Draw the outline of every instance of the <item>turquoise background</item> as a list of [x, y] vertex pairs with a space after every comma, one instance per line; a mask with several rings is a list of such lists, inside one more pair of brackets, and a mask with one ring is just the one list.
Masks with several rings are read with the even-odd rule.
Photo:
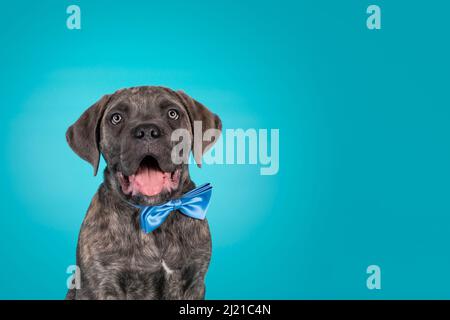
[[[191, 169], [195, 182], [212, 182], [216, 188], [208, 215], [213, 237], [213, 258], [207, 277], [207, 298], [341, 299], [450, 298], [450, 190], [449, 3], [444, 1], [413, 2], [407, 1], [90, 1], [3, 1], [0, 7], [0, 154], [0, 299], [62, 299], [66, 292], [67, 265], [74, 264], [78, 232], [88, 205], [102, 178], [92, 176], [92, 168], [73, 153], [65, 143], [65, 130], [84, 110], [104, 94], [132, 85], [157, 84], [185, 91], [220, 115], [225, 128], [280, 128], [280, 170], [276, 176], [261, 176], [256, 165], [225, 165]], [[382, 7], [382, 30], [373, 31], [366, 29], [366, 7], [372, 3]], [[82, 30], [66, 29], [66, 7], [72, 3], [82, 7]], [[382, 290], [366, 289], [366, 268], [373, 263], [382, 267]]]

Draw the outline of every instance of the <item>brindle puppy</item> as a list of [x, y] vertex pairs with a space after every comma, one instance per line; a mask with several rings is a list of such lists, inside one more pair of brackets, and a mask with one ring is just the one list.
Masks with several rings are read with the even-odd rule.
[[[171, 160], [172, 149], [179, 141], [171, 141], [171, 133], [180, 127], [190, 131], [192, 139], [194, 121], [201, 121], [203, 131], [213, 128], [221, 131], [221, 122], [218, 116], [182, 92], [176, 92], [166, 88], [149, 86], [123, 89], [104, 97], [88, 109], [66, 132], [68, 144], [80, 157], [92, 164], [96, 175], [101, 153], [107, 164], [104, 174], [104, 179], [90, 205], [80, 231], [77, 250], [77, 262], [81, 275], [81, 288], [69, 290], [65, 299], [203, 299], [205, 294], [204, 278], [209, 264], [211, 253], [211, 239], [207, 220], [199, 220], [188, 217], [173, 211], [161, 226], [147, 235], [140, 229], [139, 210], [128, 203], [152, 205], [159, 204], [180, 196], [195, 187], [189, 176], [187, 160], [178, 165]], [[198, 165], [202, 155], [200, 149], [204, 151], [215, 143], [214, 139], [192, 150]]]

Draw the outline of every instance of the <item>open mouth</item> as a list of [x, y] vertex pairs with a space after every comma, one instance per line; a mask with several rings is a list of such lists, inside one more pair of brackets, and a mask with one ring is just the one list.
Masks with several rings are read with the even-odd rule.
[[132, 175], [128, 176], [124, 175], [120, 172], [118, 172], [119, 181], [121, 185], [122, 192], [126, 195], [136, 196], [134, 195], [155, 196], [165, 191], [169, 192], [178, 188], [180, 177], [180, 171], [179, 169], [172, 172], [165, 172], [161, 170], [157, 160], [151, 156], [146, 156], [141, 162], [136, 172]]

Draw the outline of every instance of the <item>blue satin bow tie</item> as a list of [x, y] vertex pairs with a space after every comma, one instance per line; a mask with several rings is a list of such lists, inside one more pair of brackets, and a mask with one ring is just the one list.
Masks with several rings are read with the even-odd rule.
[[145, 233], [150, 233], [161, 225], [172, 211], [178, 210], [185, 215], [193, 218], [203, 220], [205, 217], [209, 204], [212, 192], [212, 187], [208, 182], [188, 192], [178, 199], [174, 199], [160, 205], [154, 206], [148, 206], [132, 205], [142, 210], [140, 211], [140, 219], [141, 227]]

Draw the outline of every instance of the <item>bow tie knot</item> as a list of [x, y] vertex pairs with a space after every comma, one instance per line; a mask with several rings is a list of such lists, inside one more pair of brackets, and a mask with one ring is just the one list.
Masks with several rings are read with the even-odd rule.
[[208, 208], [212, 192], [212, 187], [208, 182], [186, 193], [180, 198], [171, 200], [163, 204], [155, 206], [146, 206], [132, 205], [142, 210], [140, 212], [140, 217], [141, 227], [145, 233], [151, 232], [157, 228], [163, 223], [170, 213], [177, 210], [189, 217], [202, 220], [204, 219]]
[[174, 199], [173, 201], [172, 199], [173, 210], [177, 210], [180, 209], [183, 203], [181, 199]]

